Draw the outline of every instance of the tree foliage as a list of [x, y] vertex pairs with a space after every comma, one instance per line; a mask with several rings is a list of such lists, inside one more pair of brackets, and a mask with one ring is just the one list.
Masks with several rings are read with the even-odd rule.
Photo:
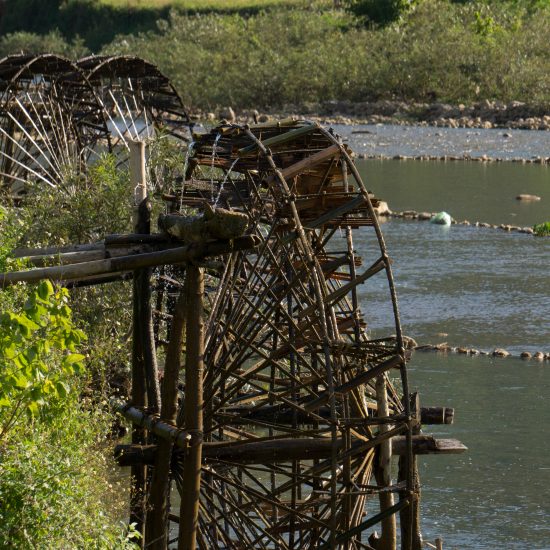
[[348, 0], [347, 5], [348, 9], [355, 15], [364, 18], [367, 23], [379, 26], [385, 26], [395, 21], [407, 10], [411, 7], [413, 0]]

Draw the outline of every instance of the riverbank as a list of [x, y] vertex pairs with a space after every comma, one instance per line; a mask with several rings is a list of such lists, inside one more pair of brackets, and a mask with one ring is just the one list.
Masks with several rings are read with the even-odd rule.
[[479, 356], [483, 356], [503, 358], [519, 358], [526, 361], [531, 360], [535, 362], [546, 363], [550, 362], [550, 353], [546, 353], [542, 351], [537, 351], [533, 353], [526, 351], [516, 354], [510, 352], [503, 348], [495, 348], [489, 351], [481, 350], [464, 346], [452, 346], [445, 342], [444, 343], [415, 345], [412, 349], [419, 352], [433, 352], [445, 354], [457, 354], [474, 357]]
[[484, 100], [467, 105], [463, 104], [453, 105], [445, 103], [423, 103], [382, 100], [373, 102], [330, 101], [319, 103], [306, 103], [298, 105], [286, 105], [283, 109], [260, 113], [256, 110], [240, 110], [227, 107], [213, 111], [196, 110], [191, 113], [194, 119], [211, 121], [219, 119], [226, 119], [230, 122], [252, 122], [255, 118], [262, 122], [270, 119], [285, 118], [290, 116], [307, 118], [325, 124], [368, 125], [382, 124], [389, 125], [407, 125], [455, 128], [488, 129], [494, 128], [536, 130], [550, 130], [550, 105], [542, 104], [530, 104], [518, 101], [506, 102]]

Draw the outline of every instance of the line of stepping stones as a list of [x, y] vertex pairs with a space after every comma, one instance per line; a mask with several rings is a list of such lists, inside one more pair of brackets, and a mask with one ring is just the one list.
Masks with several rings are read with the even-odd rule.
[[516, 157], [514, 158], [507, 158], [489, 157], [488, 155], [472, 156], [468, 154], [458, 155], [418, 155], [414, 156], [400, 155], [368, 154], [366, 153], [361, 153], [357, 154], [357, 159], [372, 160], [401, 160], [405, 161], [409, 160], [418, 161], [462, 161], [485, 162], [510, 162], [524, 164], [550, 164], [550, 157], [537, 156], [529, 158]]
[[[523, 227], [507, 224], [492, 224], [484, 222], [471, 222], [467, 220], [459, 221], [452, 219], [452, 224], [485, 228], [489, 228], [501, 230], [508, 232], [515, 232], [533, 235], [535, 231], [530, 227]], [[414, 210], [407, 210], [402, 212], [396, 211], [387, 212], [385, 215], [390, 217], [421, 221], [429, 221], [438, 213], [434, 212], [418, 212]]]
[[546, 353], [539, 351], [533, 353], [526, 351], [522, 352], [519, 354], [513, 354], [502, 348], [496, 348], [491, 351], [484, 351], [473, 348], [459, 347], [453, 347], [444, 342], [439, 344], [432, 344], [416, 345], [410, 348], [416, 351], [426, 352], [453, 353], [474, 356], [484, 356], [499, 357], [503, 358], [508, 357], [518, 357], [525, 360], [546, 361], [550, 362], [550, 353]]

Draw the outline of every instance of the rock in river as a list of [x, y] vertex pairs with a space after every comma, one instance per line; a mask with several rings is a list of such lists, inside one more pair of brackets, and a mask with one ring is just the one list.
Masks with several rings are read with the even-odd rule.
[[452, 220], [451, 216], [447, 213], [443, 211], [436, 214], [436, 215], [431, 218], [430, 222], [436, 224], [450, 226], [452, 221]]
[[541, 197], [536, 195], [528, 194], [521, 194], [516, 197], [516, 200], [523, 201], [540, 201]]

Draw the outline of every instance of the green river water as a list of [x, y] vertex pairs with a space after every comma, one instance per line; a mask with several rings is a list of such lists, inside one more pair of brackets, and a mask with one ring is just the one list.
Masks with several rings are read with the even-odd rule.
[[[446, 550], [550, 549], [550, 506], [548, 496], [550, 481], [550, 361], [543, 362], [416, 352], [409, 366], [412, 389], [419, 390], [422, 404], [455, 407], [456, 415], [454, 426], [426, 426], [426, 432], [461, 440], [470, 449], [463, 455], [419, 457], [423, 489], [422, 510], [423, 531], [429, 541], [441, 535]], [[498, 346], [517, 354], [524, 350], [550, 352], [550, 239], [466, 226], [441, 227], [425, 222], [392, 220], [382, 227], [393, 264], [404, 331], [421, 343], [446, 341], [453, 346], [464, 346], [489, 351]], [[411, 209], [433, 211], [445, 210], [456, 218], [526, 226], [550, 219], [550, 170], [544, 166], [496, 163], [393, 161], [357, 161], [368, 187], [396, 210]], [[373, 336], [391, 331], [392, 323], [384, 280], [372, 281], [361, 288], [361, 304]], [[543, 197], [539, 203], [520, 204], [514, 198], [519, 193], [533, 193]], [[370, 233], [360, 231], [355, 240], [358, 252], [365, 250]]]

